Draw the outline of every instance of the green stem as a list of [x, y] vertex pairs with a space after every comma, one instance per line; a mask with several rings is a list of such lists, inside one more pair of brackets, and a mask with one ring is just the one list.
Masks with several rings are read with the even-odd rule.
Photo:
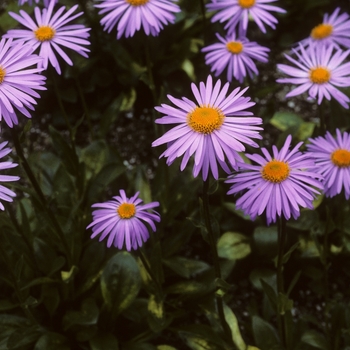
[[[283, 268], [283, 264], [284, 248], [286, 240], [286, 220], [283, 215], [278, 219], [278, 246], [277, 269], [277, 291], [278, 297], [285, 294], [284, 287]], [[278, 316], [278, 325], [280, 337], [284, 348], [287, 348], [287, 334], [285, 314], [281, 314], [280, 310], [277, 310]]]
[[55, 94], [60, 108], [69, 132], [69, 135], [71, 143], [72, 148], [74, 152], [75, 154], [76, 152], [74, 140], [74, 134], [73, 129], [69, 120], [69, 118], [65, 109], [59, 92], [58, 87], [56, 80], [56, 76], [53, 71], [52, 73], [54, 74], [51, 74], [54, 88]]
[[10, 260], [7, 253], [6, 249], [3, 248], [3, 244], [1, 242], [0, 244], [0, 249], [1, 255], [3, 258], [10, 274], [11, 276], [12, 281], [14, 290], [21, 307], [24, 313], [33, 324], [35, 324], [39, 325], [38, 321], [36, 319], [27, 305], [25, 305], [25, 301], [23, 299], [21, 291], [16, 277], [13, 271], [14, 267], [14, 265]]
[[[208, 195], [209, 183], [208, 179], [203, 182], [203, 195], [202, 193], [203, 204], [204, 218], [205, 224], [208, 234], [214, 266], [214, 269], [216, 280], [221, 279], [221, 271], [219, 259], [217, 249], [216, 239], [213, 232], [210, 218], [209, 201]], [[216, 303], [218, 311], [219, 318], [221, 325], [232, 348], [235, 349], [236, 347], [232, 339], [232, 334], [229, 326], [226, 321], [224, 313], [223, 302], [222, 297], [216, 294]]]
[[39, 183], [38, 183], [34, 174], [24, 154], [15, 128], [10, 129], [13, 141], [17, 154], [21, 161], [21, 163], [35, 191], [36, 192], [43, 207], [54, 226], [59, 237], [65, 249], [68, 263], [70, 268], [72, 265], [72, 260], [70, 248], [65, 236], [55, 216], [52, 212], [46, 200], [46, 198], [40, 187]]
[[141, 248], [137, 250], [138, 255], [147, 272], [151, 278], [155, 286], [157, 293], [158, 296], [161, 295], [161, 289], [162, 291], [160, 284], [159, 284], [157, 279], [153, 273], [149, 264], [148, 260], [145, 256]]
[[84, 111], [86, 118], [88, 126], [91, 139], [92, 140], [94, 140], [94, 135], [89, 110], [87, 106], [86, 100], [83, 93], [80, 82], [77, 76], [75, 76], [76, 85], [78, 90], [79, 96], [81, 100]]

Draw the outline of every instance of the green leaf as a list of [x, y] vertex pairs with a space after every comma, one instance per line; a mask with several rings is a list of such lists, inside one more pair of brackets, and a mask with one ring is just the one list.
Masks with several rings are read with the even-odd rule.
[[119, 348], [118, 342], [114, 335], [113, 335], [109, 333], [101, 333], [89, 340], [90, 346], [91, 346], [91, 350], [118, 350]]
[[81, 307], [81, 311], [69, 311], [64, 315], [63, 321], [64, 329], [66, 330], [75, 325], [85, 325], [83, 326], [91, 325], [95, 325], [97, 322], [99, 314], [99, 310], [94, 299], [88, 298], [83, 301]]
[[54, 350], [70, 350], [70, 347], [67, 340], [63, 335], [51, 332], [47, 332], [47, 333], [41, 336], [35, 345], [34, 350], [49, 350], [47, 349]]
[[277, 309], [278, 302], [277, 298], [277, 294], [274, 288], [262, 279], [260, 280], [263, 289], [272, 307], [276, 312]]
[[279, 342], [276, 330], [267, 322], [258, 316], [254, 315], [252, 318], [252, 326], [255, 343], [258, 344], [261, 350], [265, 350], [280, 349]]
[[107, 263], [102, 273], [101, 280], [101, 289], [104, 300], [108, 308], [112, 311], [114, 316], [117, 315], [128, 307], [135, 299], [141, 287], [141, 278], [139, 268], [137, 263], [131, 254], [127, 252], [117, 252]]
[[282, 315], [283, 315], [288, 311], [290, 311], [293, 307], [293, 300], [289, 299], [287, 295], [280, 293], [279, 292], [277, 305], [278, 307], [278, 312]]
[[95, 174], [101, 170], [105, 163], [107, 158], [108, 152], [107, 147], [105, 142], [101, 140], [98, 140], [91, 143], [81, 151], [80, 160], [85, 163], [89, 171]]
[[224, 201], [223, 205], [226, 209], [247, 221], [252, 221], [249, 215], [244, 214], [243, 210], [237, 209], [235, 203], [225, 202]]
[[251, 253], [251, 249], [248, 238], [242, 234], [234, 232], [225, 232], [219, 239], [217, 244], [218, 254], [220, 258], [226, 258], [230, 260], [234, 260], [241, 259], [245, 257]]
[[231, 330], [232, 335], [232, 339], [238, 350], [246, 350], [247, 347], [242, 337], [239, 327], [237, 319], [235, 315], [231, 309], [225, 304], [224, 307], [224, 313], [226, 321], [229, 326]]
[[179, 256], [175, 256], [167, 259], [163, 259], [164, 264], [170, 268], [175, 272], [181, 276], [188, 279], [189, 278], [193, 275], [198, 274], [210, 268], [210, 265], [203, 261], [190, 259]]
[[17, 349], [22, 347], [33, 343], [39, 338], [40, 334], [36, 326], [31, 326], [33, 327], [24, 328], [20, 328], [16, 330], [12, 333], [8, 339], [7, 344], [7, 348], [10, 349]]
[[179, 294], [191, 294], [189, 295], [196, 294], [203, 294], [207, 292], [209, 288], [211, 287], [206, 284], [201, 283], [196, 281], [183, 281], [185, 282], [181, 282], [171, 285], [167, 290], [168, 293]]
[[324, 350], [327, 350], [327, 342], [324, 336], [318, 332], [314, 330], [307, 330], [302, 336], [301, 341], [306, 344], [310, 345], [316, 348]]
[[270, 124], [271, 124], [281, 131], [285, 131], [291, 127], [296, 126], [300, 127], [299, 126], [303, 121], [303, 119], [294, 113], [290, 112], [276, 112], [270, 120]]
[[259, 226], [255, 228], [253, 236], [254, 242], [254, 247], [259, 254], [264, 255], [271, 258], [275, 257], [277, 254], [277, 226], [271, 226], [267, 227]]

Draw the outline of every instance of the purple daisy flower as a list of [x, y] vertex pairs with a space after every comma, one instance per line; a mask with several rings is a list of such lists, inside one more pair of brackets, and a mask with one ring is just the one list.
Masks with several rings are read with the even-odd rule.
[[308, 91], [310, 98], [317, 99], [317, 103], [320, 105], [324, 97], [329, 101], [332, 97], [338, 101], [344, 108], [349, 108], [348, 104], [350, 101], [349, 97], [335, 87], [346, 87], [350, 86], [350, 62], [342, 64], [349, 54], [350, 50], [345, 51], [337, 50], [333, 52], [333, 46], [328, 47], [309, 44], [311, 45], [306, 50], [301, 44], [298, 50], [293, 49], [298, 59], [298, 61], [287, 55], [284, 56], [297, 67], [281, 64], [277, 65], [278, 69], [291, 77], [279, 79], [276, 82], [283, 83], [291, 83], [299, 86], [287, 94], [286, 97], [290, 97], [298, 95]]
[[[18, 181], [19, 177], [17, 176], [5, 175], [0, 175], [0, 209], [3, 210], [5, 209], [4, 206], [1, 201], [12, 202], [13, 200], [12, 198], [16, 196], [16, 194], [12, 191], [2, 185], [2, 183], [7, 182]], [[3, 142], [1, 143], [0, 144], [0, 159], [4, 157], [10, 153], [11, 152], [11, 148], [5, 148], [8, 142]], [[7, 161], [5, 162], [0, 162], [0, 170], [3, 170], [13, 168], [17, 166], [18, 164], [10, 162], [12, 161]]]
[[278, 22], [276, 18], [268, 12], [272, 12], [285, 13], [285, 10], [276, 6], [267, 4], [277, 0], [216, 0], [206, 5], [209, 11], [220, 11], [212, 17], [212, 22], [218, 21], [223, 22], [228, 21], [224, 28], [231, 34], [235, 30], [237, 26], [242, 26], [243, 30], [247, 30], [249, 17], [253, 19], [263, 33], [266, 33], [266, 29], [264, 23], [274, 29], [275, 29]]
[[262, 214], [266, 210], [267, 223], [276, 222], [276, 217], [283, 215], [286, 219], [290, 219], [291, 215], [295, 220], [300, 214], [299, 206], [313, 209], [312, 202], [316, 195], [321, 193], [315, 188], [323, 189], [321, 182], [317, 179], [322, 176], [315, 172], [307, 170], [314, 166], [314, 162], [310, 156], [302, 153], [298, 150], [302, 142], [298, 143], [292, 150], [289, 150], [292, 137], [289, 134], [280, 152], [274, 145], [272, 157], [265, 148], [261, 148], [264, 157], [257, 154], [245, 156], [259, 165], [241, 163], [239, 173], [230, 177], [226, 182], [232, 184], [228, 194], [236, 194], [242, 191], [246, 192], [239, 197], [236, 203], [236, 208], [241, 209], [253, 219], [257, 216]]
[[[18, 2], [19, 5], [24, 5], [26, 3], [31, 6], [32, 4], [33, 6], [33, 0], [20, 0]], [[47, 7], [49, 6], [50, 0], [43, 0], [44, 6]], [[40, 0], [34, 0], [36, 4], [40, 2]], [[58, 0], [55, 0], [56, 4]]]
[[167, 165], [172, 164], [177, 157], [183, 157], [180, 167], [181, 171], [185, 168], [190, 158], [194, 153], [194, 161], [193, 174], [195, 178], [202, 169], [202, 178], [206, 181], [210, 169], [215, 179], [218, 179], [218, 163], [226, 173], [232, 172], [227, 163], [233, 168], [236, 168], [236, 160], [243, 160], [238, 153], [245, 150], [243, 143], [255, 147], [259, 147], [251, 138], [262, 139], [258, 132], [263, 128], [256, 126], [262, 124], [261, 118], [251, 117], [252, 112], [244, 111], [256, 103], [250, 101], [250, 97], [241, 97], [248, 88], [241, 90], [237, 88], [230, 94], [226, 96], [229, 86], [227, 82], [222, 88], [220, 79], [213, 87], [212, 77], [208, 76], [206, 83], [201, 82], [198, 88], [193, 82], [191, 88], [196, 100], [196, 103], [184, 97], [181, 100], [168, 95], [169, 99], [177, 108], [164, 104], [154, 109], [166, 116], [155, 121], [160, 124], [179, 124], [152, 143], [153, 147], [168, 143], [168, 148], [160, 157], [167, 157]]
[[28, 110], [33, 110], [36, 103], [35, 99], [41, 96], [34, 90], [45, 90], [44, 83], [46, 78], [38, 73], [42, 70], [38, 68], [33, 68], [33, 66], [41, 62], [42, 58], [36, 55], [32, 54], [33, 48], [23, 42], [19, 42], [13, 43], [12, 39], [1, 39], [0, 44], [0, 120], [4, 119], [8, 126], [11, 127], [15, 124], [18, 124], [18, 119], [16, 113], [15, 108], [27, 117], [32, 118]]
[[92, 204], [93, 208], [100, 208], [92, 212], [93, 218], [93, 222], [87, 226], [87, 230], [92, 227], [92, 232], [91, 239], [100, 234], [99, 242], [108, 236], [107, 245], [110, 248], [112, 244], [117, 248], [122, 249], [124, 245], [129, 252], [132, 249], [136, 250], [137, 248], [142, 246], [143, 242], [146, 242], [149, 237], [149, 232], [147, 227], [151, 228], [154, 233], [157, 230], [153, 221], [160, 222], [160, 214], [153, 210], [150, 213], [148, 210], [153, 208], [159, 206], [159, 202], [153, 202], [146, 204], [141, 204], [144, 202], [138, 197], [139, 193], [138, 191], [131, 199], [127, 198], [124, 190], [119, 190], [120, 195], [112, 198], [114, 199], [103, 203]]
[[142, 27], [146, 34], [156, 36], [163, 29], [163, 25], [167, 25], [169, 23], [174, 23], [175, 19], [174, 13], [180, 12], [179, 6], [173, 3], [178, 0], [97, 0], [102, 2], [94, 7], [100, 8], [99, 14], [109, 13], [101, 19], [101, 24], [108, 33], [117, 25], [117, 39], [121, 38], [123, 34], [127, 37], [131, 37]]
[[257, 68], [253, 60], [267, 63], [269, 49], [259, 45], [255, 42], [251, 42], [244, 36], [238, 36], [237, 38], [235, 33], [234, 33], [224, 38], [217, 34], [216, 35], [220, 42], [208, 46], [202, 49], [202, 52], [208, 52], [205, 56], [206, 64], [211, 66], [211, 71], [216, 73], [214, 75], [219, 76], [227, 67], [227, 80], [231, 82], [233, 77], [241, 83], [242, 83], [247, 74], [252, 78], [259, 73]]
[[74, 5], [64, 14], [66, 7], [64, 6], [54, 13], [53, 10], [55, 4], [55, 0], [51, 0], [49, 7], [42, 10], [37, 6], [34, 10], [36, 23], [25, 11], [20, 10], [20, 15], [10, 12], [9, 13], [12, 17], [28, 29], [10, 30], [4, 37], [12, 38], [24, 41], [33, 47], [34, 50], [40, 47], [39, 56], [44, 57], [39, 66], [47, 69], [49, 61], [56, 70], [58, 74], [61, 74], [60, 66], [54, 51], [69, 65], [73, 65], [72, 61], [62, 49], [61, 46], [72, 49], [84, 57], [88, 57], [87, 52], [91, 51], [82, 45], [90, 45], [86, 38], [88, 38], [90, 29], [81, 24], [76, 24], [66, 25], [84, 13], [82, 12], [72, 15], [75, 10], [77, 9], [78, 5]]
[[315, 171], [322, 175], [324, 178], [323, 182], [325, 189], [325, 195], [328, 197], [332, 197], [340, 193], [344, 189], [346, 199], [350, 199], [350, 134], [346, 132], [342, 134], [338, 128], [336, 132], [337, 137], [333, 137], [328, 131], [324, 137], [319, 136], [314, 139], [309, 139], [310, 143], [307, 146], [308, 151], [310, 152], [310, 156], [314, 158], [316, 165]]
[[336, 8], [334, 12], [331, 15], [325, 14], [322, 23], [314, 27], [311, 32], [309, 37], [299, 42], [305, 46], [309, 45], [312, 43], [318, 45], [332, 46], [339, 49], [343, 46], [344, 47], [350, 50], [350, 16], [346, 13], [339, 15], [340, 8]]

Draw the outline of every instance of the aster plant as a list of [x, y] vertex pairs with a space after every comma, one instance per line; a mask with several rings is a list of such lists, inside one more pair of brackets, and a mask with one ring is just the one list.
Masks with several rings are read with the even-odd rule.
[[322, 23], [319, 24], [312, 29], [309, 37], [300, 42], [305, 46], [312, 44], [319, 45], [332, 46], [339, 49], [343, 47], [350, 50], [350, 16], [346, 13], [339, 14], [341, 8], [337, 7], [331, 15], [327, 14], [324, 15]]
[[275, 29], [278, 21], [270, 12], [285, 13], [286, 11], [279, 7], [268, 4], [276, 0], [213, 0], [206, 5], [209, 11], [218, 11], [212, 18], [212, 22], [220, 21], [221, 23], [227, 21], [225, 28], [230, 35], [238, 27], [242, 27], [245, 31], [248, 27], [249, 17], [255, 22], [263, 33], [266, 33], [265, 25]]
[[41, 96], [34, 90], [45, 90], [44, 84], [46, 78], [39, 73], [43, 69], [35, 68], [43, 59], [33, 53], [33, 48], [23, 42], [18, 42], [14, 43], [12, 39], [6, 39], [2, 38], [0, 42], [0, 120], [4, 119], [6, 123], [9, 127], [13, 127], [13, 125], [18, 123], [17, 111], [29, 118], [31, 118], [30, 110], [34, 110], [34, 105], [36, 105], [36, 100], [33, 98], [38, 98]]
[[299, 149], [303, 142], [298, 143], [292, 150], [289, 150], [292, 138], [289, 134], [280, 152], [274, 144], [271, 155], [265, 147], [261, 149], [263, 156], [256, 154], [250, 155], [246, 153], [246, 157], [257, 164], [240, 163], [238, 173], [230, 177], [226, 182], [232, 185], [227, 194], [233, 194], [244, 193], [236, 200], [236, 207], [242, 210], [253, 219], [266, 212], [267, 223], [276, 222], [276, 218], [282, 216], [287, 220], [291, 218], [297, 219], [300, 215], [300, 211], [299, 207], [303, 207], [313, 209], [313, 201], [323, 188], [323, 186], [319, 180], [322, 176], [313, 170], [314, 162], [309, 154], [302, 154]]
[[[16, 195], [13, 191], [4, 186], [3, 183], [5, 183], [19, 180], [19, 176], [4, 175], [0, 175], [0, 210], [4, 210], [5, 209], [3, 204], [2, 201], [11, 202], [13, 201], [13, 197], [17, 196]], [[0, 159], [4, 157], [10, 153], [12, 149], [4, 147], [6, 146], [8, 142], [3, 142], [1, 143], [0, 144]], [[14, 163], [10, 161], [6, 161], [4, 162], [0, 162], [0, 169], [1, 171], [12, 168], [16, 167], [18, 164]]]
[[229, 86], [229, 82], [222, 86], [219, 79], [213, 87], [213, 79], [209, 74], [206, 83], [201, 82], [198, 88], [193, 82], [191, 86], [196, 103], [183, 96], [182, 100], [168, 95], [169, 100], [177, 107], [175, 108], [166, 104], [154, 108], [165, 116], [155, 121], [160, 124], [179, 124], [152, 143], [153, 147], [167, 143], [167, 150], [159, 157], [167, 157], [167, 165], [172, 164], [176, 158], [183, 156], [180, 168], [184, 170], [191, 156], [194, 155], [193, 177], [196, 177], [201, 171], [203, 180], [207, 179], [210, 170], [216, 180], [219, 176], [218, 165], [226, 172], [230, 174], [231, 168], [236, 168], [236, 161], [242, 159], [238, 153], [245, 150], [244, 143], [253, 147], [259, 147], [253, 139], [260, 139], [259, 131], [262, 129], [258, 125], [262, 124], [262, 119], [252, 116], [253, 113], [245, 110], [256, 104], [247, 97], [242, 97], [247, 89], [237, 88], [226, 97]]
[[254, 60], [257, 61], [266, 63], [268, 60], [268, 52], [271, 50], [254, 42], [250, 42], [248, 38], [242, 35], [237, 36], [234, 32], [225, 38], [216, 33], [219, 42], [203, 48], [202, 51], [206, 53], [205, 57], [205, 61], [207, 65], [211, 66], [211, 71], [216, 73], [214, 74], [218, 76], [227, 68], [227, 79], [230, 83], [233, 78], [242, 83], [245, 77], [248, 75], [252, 78], [259, 73]]
[[124, 247], [129, 251], [133, 249], [135, 250], [142, 246], [149, 238], [148, 226], [154, 233], [156, 230], [155, 222], [160, 222], [160, 215], [152, 209], [160, 205], [158, 202], [152, 202], [144, 205], [142, 199], [138, 198], [139, 192], [130, 198], [126, 197], [125, 190], [119, 190], [119, 196], [115, 196], [112, 200], [102, 203], [97, 203], [92, 205], [93, 208], [99, 208], [92, 213], [93, 217], [92, 223], [87, 226], [87, 229], [92, 228], [92, 232], [91, 239], [100, 234], [99, 241], [104, 240], [108, 235], [107, 244], [108, 247], [114, 246], [120, 249]]
[[277, 65], [278, 69], [285, 74], [290, 76], [287, 78], [281, 78], [276, 81], [279, 83], [290, 83], [296, 85], [300, 85], [286, 95], [286, 97], [292, 97], [303, 93], [307, 91], [310, 98], [315, 99], [320, 106], [324, 97], [329, 101], [332, 97], [339, 102], [345, 108], [349, 108], [348, 104], [350, 101], [349, 97], [339, 90], [338, 87], [346, 87], [350, 86], [350, 62], [343, 63], [348, 57], [350, 50], [345, 51], [339, 50], [334, 51], [332, 46], [327, 47], [310, 44], [307, 49], [300, 44], [298, 50], [292, 49], [297, 58], [295, 59], [288, 55], [284, 55], [295, 67], [289, 65], [281, 64]]
[[101, 2], [94, 6], [100, 10], [98, 13], [105, 16], [101, 19], [101, 24], [109, 34], [116, 25], [117, 27], [117, 39], [120, 39], [123, 35], [126, 37], [132, 37], [136, 31], [143, 29], [146, 35], [157, 36], [164, 26], [175, 21], [175, 15], [173, 14], [180, 12], [180, 7], [174, 3], [178, 0], [97, 0]]
[[90, 50], [84, 46], [91, 44], [88, 40], [90, 29], [81, 24], [67, 24], [83, 14], [82, 12], [73, 15], [74, 11], [77, 9], [78, 5], [74, 5], [65, 13], [66, 6], [63, 6], [54, 13], [55, 0], [51, 0], [48, 7], [41, 10], [38, 6], [34, 9], [35, 21], [23, 10], [20, 10], [20, 15], [10, 12], [8, 13], [22, 25], [29, 29], [19, 29], [9, 30], [5, 37], [17, 40], [23, 40], [35, 49], [40, 48], [39, 54], [43, 59], [38, 66], [47, 69], [49, 62], [56, 70], [58, 74], [61, 74], [61, 69], [56, 54], [64, 60], [68, 65], [73, 65], [73, 62], [61, 47], [68, 48], [76, 52], [85, 57]]
[[323, 176], [324, 192], [327, 197], [333, 197], [340, 193], [343, 189], [347, 200], [350, 198], [350, 134], [347, 132], [342, 132], [337, 128], [335, 138], [328, 130], [324, 137], [320, 136], [313, 139], [309, 139], [310, 143], [306, 145], [309, 152], [310, 157], [313, 157], [315, 161], [315, 168], [314, 170]]

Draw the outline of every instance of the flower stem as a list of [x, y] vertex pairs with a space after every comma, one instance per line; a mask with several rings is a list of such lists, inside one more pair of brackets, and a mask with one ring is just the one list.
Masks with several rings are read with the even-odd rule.
[[[217, 251], [216, 239], [213, 232], [210, 218], [209, 201], [208, 195], [209, 183], [209, 179], [203, 181], [203, 191], [202, 195], [203, 203], [204, 218], [205, 224], [208, 234], [214, 266], [215, 276], [216, 280], [221, 279], [221, 271], [219, 259]], [[224, 313], [223, 302], [222, 297], [216, 294], [216, 304], [221, 325], [229, 343], [233, 349], [237, 349], [232, 340], [232, 334], [229, 326], [226, 321]]]
[[[277, 269], [277, 291], [278, 297], [285, 294], [284, 288], [283, 267], [284, 248], [286, 240], [286, 220], [282, 214], [278, 221], [278, 246]], [[285, 312], [281, 313], [280, 310], [277, 310], [278, 316], [278, 325], [280, 337], [282, 343], [285, 349], [287, 347], [287, 332], [286, 325]], [[278, 303], [279, 305], [279, 300]]]
[[68, 243], [59, 223], [58, 222], [55, 216], [52, 212], [49, 205], [46, 200], [44, 193], [43, 193], [39, 184], [37, 181], [35, 176], [25, 156], [21, 147], [17, 132], [15, 128], [10, 128], [11, 132], [13, 141], [17, 154], [21, 161], [23, 167], [27, 175], [29, 180], [38, 196], [41, 203], [48, 216], [55, 227], [57, 233], [64, 247], [66, 254], [69, 267], [73, 266], [72, 265], [72, 258], [70, 249]]
[[155, 286], [157, 293], [158, 297], [161, 293], [161, 289], [162, 291], [160, 284], [159, 284], [157, 279], [153, 273], [149, 264], [148, 260], [145, 256], [141, 248], [137, 250], [138, 256], [139, 256], [141, 261], [147, 272], [151, 278]]

